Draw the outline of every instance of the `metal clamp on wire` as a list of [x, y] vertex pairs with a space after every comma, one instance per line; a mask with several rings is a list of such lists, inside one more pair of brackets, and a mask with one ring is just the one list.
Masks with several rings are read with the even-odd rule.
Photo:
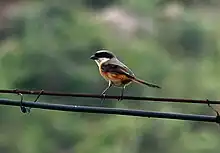
[[208, 102], [208, 106], [216, 113], [216, 123], [220, 125], [220, 115], [218, 111], [211, 106], [209, 100], [207, 99], [205, 100]]
[[[27, 109], [24, 105], [23, 107], [23, 95], [16, 89], [13, 91], [18, 94], [18, 96], [19, 94], [21, 98], [20, 103], [20, 108], [22, 113], [30, 113], [31, 107], [27, 107]], [[38, 102], [36, 101], [40, 98], [41, 94], [45, 91], [43, 90], [41, 90], [37, 97], [34, 101], [34, 102]]]
[[20, 108], [22, 113], [29, 113], [30, 111], [30, 109], [25, 107], [24, 105], [23, 107], [23, 95], [16, 89], [13, 91], [18, 95], [20, 96]]

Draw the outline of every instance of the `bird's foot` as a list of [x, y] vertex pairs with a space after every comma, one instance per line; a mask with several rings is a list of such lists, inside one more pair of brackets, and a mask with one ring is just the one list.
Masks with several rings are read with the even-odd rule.
[[123, 100], [123, 96], [120, 96], [118, 99], [118, 101], [122, 101]]

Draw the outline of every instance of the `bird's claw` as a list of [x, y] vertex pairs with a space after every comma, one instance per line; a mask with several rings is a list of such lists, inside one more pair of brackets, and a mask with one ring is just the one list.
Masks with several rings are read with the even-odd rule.
[[118, 99], [118, 101], [122, 101], [123, 100], [123, 96], [120, 96]]

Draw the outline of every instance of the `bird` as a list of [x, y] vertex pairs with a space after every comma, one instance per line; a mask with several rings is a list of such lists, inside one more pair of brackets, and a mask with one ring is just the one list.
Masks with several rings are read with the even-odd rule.
[[105, 88], [101, 94], [103, 96], [105, 96], [105, 94], [109, 88], [110, 88], [113, 86], [121, 88], [121, 93], [119, 98], [118, 99], [119, 101], [123, 99], [123, 97], [124, 91], [126, 86], [133, 82], [146, 85], [150, 87], [157, 88], [161, 88], [161, 87], [155, 84], [151, 83], [149, 83], [141, 79], [137, 78], [133, 72], [114, 55], [111, 51], [107, 50], [98, 50], [89, 58], [95, 61], [98, 66], [99, 71], [102, 77], [108, 82], [108, 86]]

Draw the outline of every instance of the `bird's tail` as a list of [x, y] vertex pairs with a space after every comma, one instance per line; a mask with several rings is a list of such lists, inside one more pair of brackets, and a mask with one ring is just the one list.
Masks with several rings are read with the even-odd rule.
[[148, 83], [143, 80], [137, 78], [133, 78], [132, 80], [137, 83], [140, 83], [146, 85], [150, 87], [157, 88], [162, 88], [159, 86], [154, 84]]

